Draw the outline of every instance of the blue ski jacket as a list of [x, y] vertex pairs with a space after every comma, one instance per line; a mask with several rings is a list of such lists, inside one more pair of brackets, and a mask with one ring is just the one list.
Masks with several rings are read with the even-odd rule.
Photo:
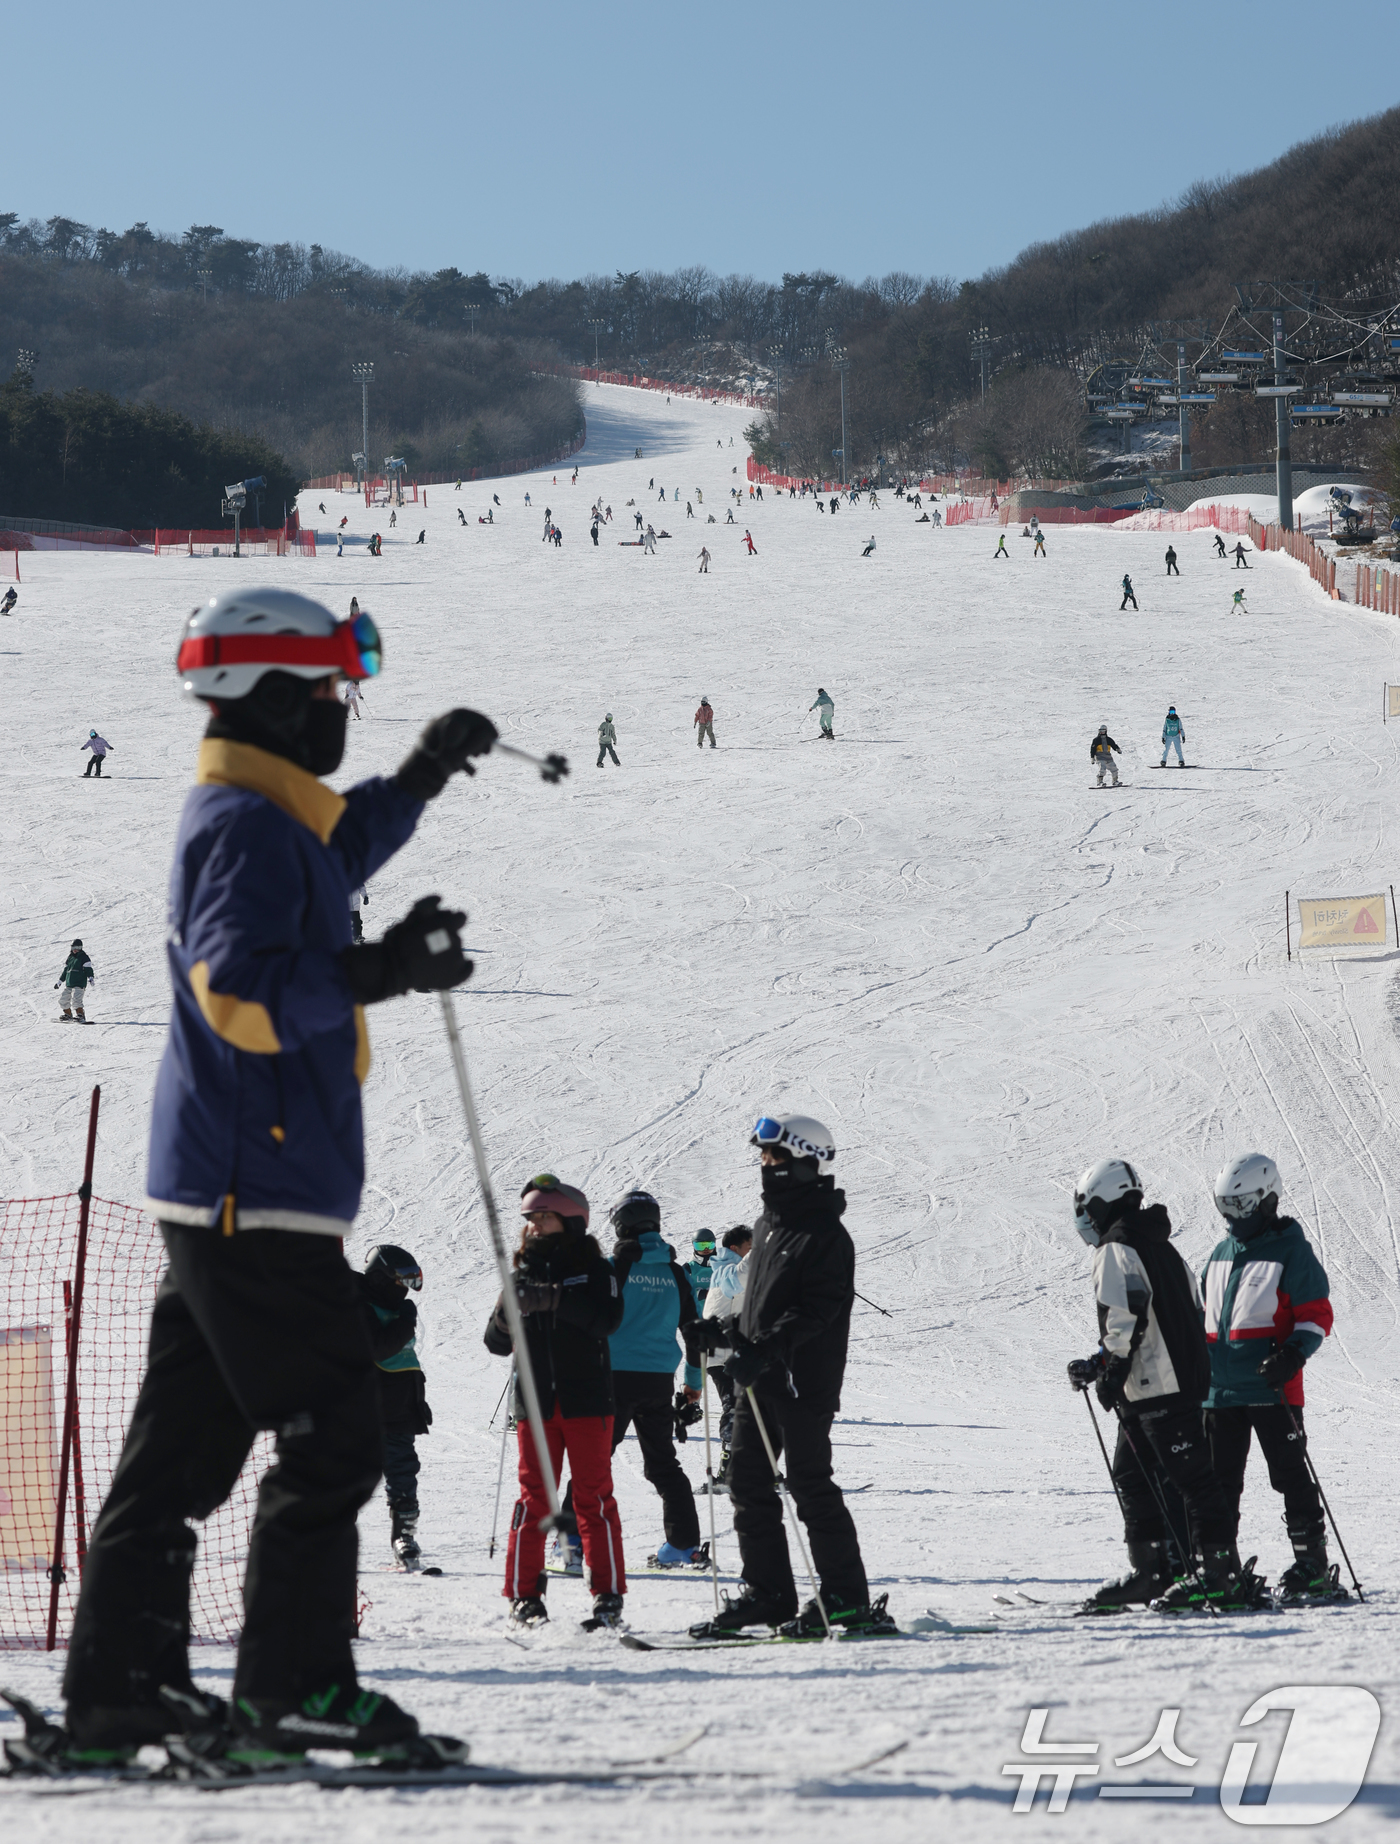
[[[630, 1266], [614, 1257], [613, 1265], [622, 1286], [622, 1323], [608, 1340], [613, 1371], [674, 1372], [680, 1357], [679, 1328], [697, 1317], [689, 1279], [658, 1230], [647, 1229], [636, 1236], [642, 1253]], [[700, 1370], [686, 1363], [685, 1386], [699, 1390], [702, 1381]]]
[[183, 808], [169, 890], [167, 950], [174, 997], [170, 1029], [156, 1084], [148, 1155], [147, 1202], [157, 1218], [234, 1230], [277, 1228], [344, 1236], [357, 1214], [363, 1178], [363, 1135], [360, 1088], [371, 1059], [362, 1009], [354, 1005], [340, 956], [351, 943], [349, 890], [364, 883], [412, 834], [424, 808], [391, 781], [373, 777], [341, 796], [298, 766], [251, 745], [205, 738], [199, 753], [197, 781]]

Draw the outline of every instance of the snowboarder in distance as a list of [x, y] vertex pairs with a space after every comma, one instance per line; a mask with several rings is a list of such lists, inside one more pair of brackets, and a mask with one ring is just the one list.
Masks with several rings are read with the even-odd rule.
[[863, 558], [868, 557], [872, 554], [876, 548], [876, 539], [873, 533], [861, 554]]
[[83, 948], [81, 938], [74, 938], [55, 990], [60, 990], [61, 1022], [75, 1021], [87, 1023], [84, 1007], [85, 989], [90, 984], [95, 985], [95, 973], [90, 960]]
[[703, 748], [707, 735], [712, 749], [716, 747], [713, 727], [714, 713], [707, 696], [703, 695], [693, 721], [693, 727], [697, 728], [697, 746]]
[[391, 510], [389, 523], [391, 529], [396, 529], [396, 510]]
[[824, 689], [819, 687], [817, 697], [808, 711], [817, 710], [819, 714], [820, 735], [827, 740], [834, 740], [833, 722], [834, 718], [834, 701]]
[[6, 591], [4, 597], [0, 601], [0, 615], [7, 616], [11, 613], [18, 600], [17, 590], [11, 585]]
[[[1129, 1162], [1111, 1157], [1088, 1169], [1078, 1181], [1074, 1195], [1074, 1227], [1094, 1252], [1092, 1268], [1101, 1345], [1093, 1356], [1067, 1365], [1072, 1388], [1083, 1391], [1093, 1388], [1102, 1408], [1118, 1420], [1118, 1436], [1111, 1471], [1123, 1510], [1131, 1573], [1099, 1590], [1084, 1606], [1085, 1612], [1110, 1612], [1150, 1603], [1176, 1591], [1172, 1581], [1199, 1566], [1214, 1606], [1257, 1606], [1258, 1585], [1235, 1554], [1228, 1502], [1213, 1471], [1200, 1408], [1209, 1386], [1210, 1365], [1196, 1280], [1171, 1243], [1171, 1217], [1160, 1203], [1143, 1209], [1143, 1183]], [[1152, 1486], [1164, 1478], [1176, 1490], [1158, 1496]]]
[[1037, 528], [1034, 535], [1033, 557], [1037, 555], [1048, 558], [1043, 530]]
[[646, 527], [643, 543], [644, 555], [655, 555], [656, 535], [653, 527], [649, 522]]
[[1233, 592], [1232, 603], [1232, 612], [1248, 612], [1245, 606], [1245, 591], [1241, 589]]
[[744, 535], [747, 551], [749, 555], [753, 555], [757, 554], [756, 549], [750, 532], [746, 529]]
[[699, 562], [699, 573], [703, 574], [708, 572], [709, 564], [711, 557], [707, 547], [702, 546], [702, 551], [698, 554]]
[[695, 515], [692, 502], [686, 501], [686, 513], [687, 519], [693, 519]]
[[1171, 747], [1175, 746], [1179, 767], [1184, 767], [1183, 746], [1185, 738], [1184, 728], [1174, 705], [1171, 705], [1166, 717], [1162, 734], [1163, 754], [1160, 766], [1165, 768]]
[[1181, 576], [1177, 563], [1177, 554], [1170, 544], [1165, 554], [1166, 572], [1168, 576], [1174, 575]]
[[1222, 559], [1226, 557], [1227, 551], [1224, 541], [1223, 536], [1217, 532], [1214, 537], [1213, 542], [1217, 552], [1218, 557]]
[[420, 530], [418, 537], [415, 542], [420, 545], [425, 544], [426, 534], [426, 528]]
[[415, 1349], [417, 1309], [407, 1293], [422, 1291], [423, 1270], [407, 1250], [385, 1243], [370, 1250], [363, 1273], [355, 1277], [362, 1301], [376, 1370], [384, 1431], [384, 1480], [391, 1525], [391, 1550], [404, 1571], [415, 1572], [422, 1564], [417, 1535], [419, 1513], [417, 1482], [422, 1465], [416, 1451], [416, 1437], [427, 1434], [433, 1419], [426, 1400], [425, 1377]]
[[90, 760], [83, 773], [83, 779], [95, 773], [100, 780], [102, 773], [102, 767], [106, 754], [114, 747], [94, 730], [90, 730], [88, 741], [80, 746], [80, 750], [91, 750]]
[[1298, 1221], [1280, 1212], [1281, 1182], [1273, 1160], [1253, 1153], [1228, 1164], [1216, 1180], [1213, 1198], [1229, 1229], [1208, 1258], [1202, 1278], [1211, 1376], [1204, 1419], [1214, 1467], [1233, 1515], [1236, 1532], [1251, 1434], [1257, 1440], [1267, 1462], [1270, 1483], [1284, 1498], [1284, 1520], [1295, 1559], [1278, 1583], [1283, 1601], [1313, 1602], [1348, 1598], [1327, 1558], [1324, 1507], [1304, 1454], [1302, 1369], [1320, 1350], [1333, 1325], [1328, 1276]]
[[596, 766], [602, 768], [605, 754], [610, 756], [615, 767], [621, 765], [614, 746], [617, 740], [615, 727], [613, 723], [612, 714], [607, 713], [604, 722], [598, 727], [599, 751]]
[[1138, 602], [1133, 587], [1130, 575], [1125, 572], [1121, 584], [1123, 595], [1120, 605], [1120, 612], [1124, 611], [1130, 599], [1136, 611], [1138, 608]]
[[463, 509], [459, 506], [456, 510], [460, 526], [465, 527], [467, 523]]
[[599, 524], [596, 516], [591, 525], [590, 529], [592, 541], [596, 548], [599, 544]]
[[1118, 745], [1108, 734], [1106, 724], [1101, 724], [1097, 733], [1091, 744], [1091, 760], [1097, 767], [1097, 786], [1103, 786], [1105, 772], [1111, 774], [1113, 787], [1120, 785], [1117, 767], [1112, 758], [1114, 753], [1121, 753]]
[[1009, 558], [1009, 553], [1006, 548], [1006, 542], [1004, 531], [999, 537], [998, 546], [994, 554], [994, 560], [1001, 557], [1005, 557]]
[[1249, 569], [1245, 550], [1242, 541], [1237, 541], [1233, 554], [1235, 558], [1235, 567]]
[[352, 941], [357, 943], [363, 940], [363, 927], [361, 913], [362, 906], [367, 906], [368, 902], [367, 890], [364, 884], [351, 889], [348, 898], [351, 917]]

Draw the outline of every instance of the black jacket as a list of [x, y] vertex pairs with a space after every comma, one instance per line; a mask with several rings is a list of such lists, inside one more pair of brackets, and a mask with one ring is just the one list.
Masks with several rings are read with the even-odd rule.
[[841, 1220], [847, 1200], [829, 1175], [804, 1184], [763, 1169], [765, 1208], [757, 1222], [739, 1325], [740, 1334], [770, 1357], [759, 1386], [767, 1391], [785, 1391], [789, 1379], [799, 1401], [816, 1412], [833, 1414], [839, 1409], [854, 1292], [854, 1246]]
[[426, 1398], [426, 1380], [415, 1360], [412, 1368], [384, 1368], [385, 1362], [401, 1353], [416, 1337], [417, 1307], [400, 1286], [379, 1282], [373, 1274], [357, 1273], [354, 1277], [362, 1302], [364, 1319], [377, 1369], [383, 1425], [386, 1430], [406, 1431], [416, 1435], [427, 1434], [433, 1419]]
[[[1099, 1331], [1106, 1350], [1117, 1357], [1131, 1357], [1133, 1366], [1123, 1406], [1127, 1413], [1201, 1404], [1210, 1386], [1211, 1368], [1199, 1293], [1193, 1275], [1170, 1242], [1171, 1222], [1165, 1206], [1156, 1204], [1120, 1215], [1102, 1235], [1097, 1266]], [[1131, 1250], [1136, 1259], [1114, 1259], [1113, 1250]]]
[[[534, 1238], [516, 1261], [516, 1271], [524, 1281], [561, 1283], [561, 1299], [556, 1311], [530, 1314], [525, 1317], [526, 1343], [543, 1416], [548, 1419], [557, 1404], [566, 1418], [612, 1415], [614, 1407], [608, 1337], [622, 1323], [622, 1300], [614, 1271], [591, 1236], [567, 1231], [558, 1236]], [[512, 1344], [502, 1302], [498, 1300], [483, 1337], [488, 1350], [497, 1355], [511, 1355]], [[515, 1413], [523, 1419], [526, 1407], [517, 1384]]]

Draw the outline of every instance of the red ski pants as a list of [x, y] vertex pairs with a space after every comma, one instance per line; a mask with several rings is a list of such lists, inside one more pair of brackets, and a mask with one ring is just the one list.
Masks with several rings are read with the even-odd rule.
[[[543, 1425], [556, 1483], [567, 1455], [573, 1486], [573, 1507], [582, 1541], [586, 1581], [593, 1593], [626, 1594], [626, 1583], [620, 1518], [613, 1491], [611, 1464], [612, 1416], [563, 1417], [558, 1406]], [[512, 1599], [533, 1597], [544, 1592], [546, 1535], [539, 1523], [549, 1515], [548, 1497], [528, 1421], [518, 1427], [520, 1496], [515, 1506], [508, 1543], [503, 1594]]]

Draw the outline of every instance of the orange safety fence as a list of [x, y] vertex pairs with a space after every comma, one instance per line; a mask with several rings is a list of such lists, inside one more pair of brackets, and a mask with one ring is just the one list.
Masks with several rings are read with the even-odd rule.
[[1356, 564], [1354, 601], [1360, 606], [1400, 618], [1400, 573], [1370, 565]]
[[1280, 551], [1305, 564], [1314, 580], [1334, 599], [1339, 599], [1336, 590], [1336, 559], [1328, 557], [1312, 539], [1299, 530], [1286, 531], [1276, 523], [1266, 525], [1249, 513], [1246, 523], [1247, 533], [1260, 551]]

